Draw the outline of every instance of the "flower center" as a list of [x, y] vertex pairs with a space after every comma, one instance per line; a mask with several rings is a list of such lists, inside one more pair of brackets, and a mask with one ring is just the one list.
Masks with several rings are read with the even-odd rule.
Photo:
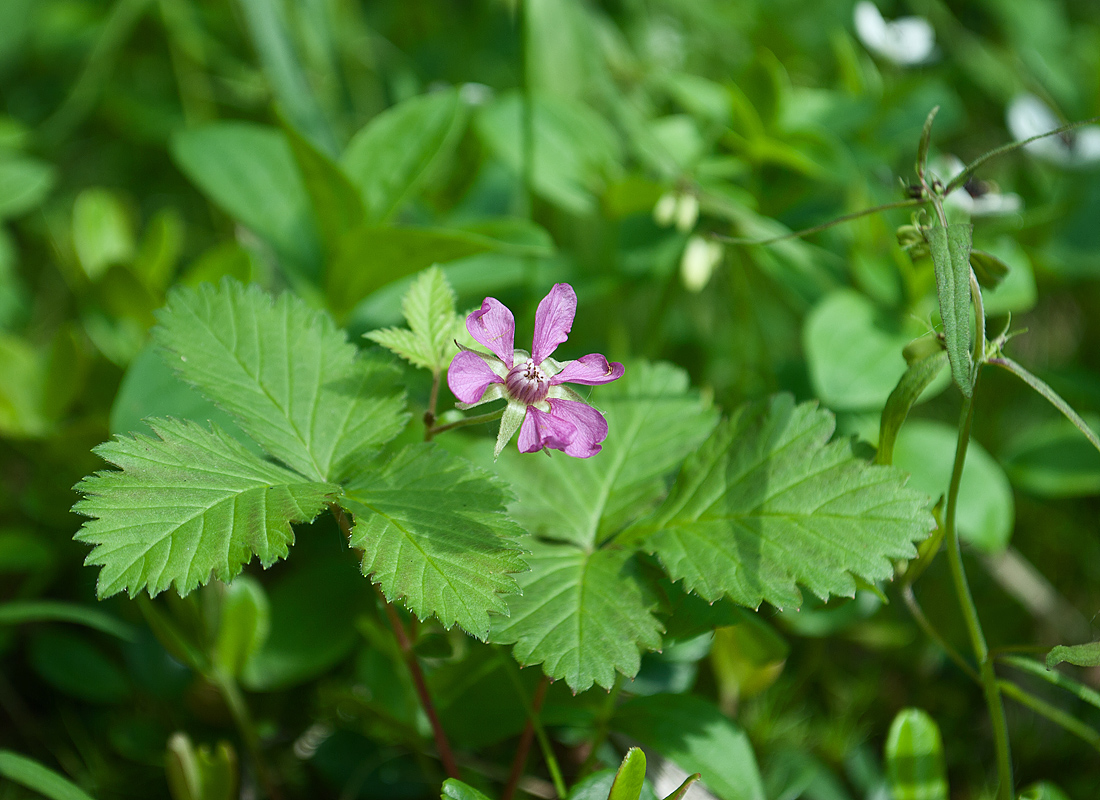
[[531, 358], [513, 367], [509, 372], [505, 380], [505, 388], [512, 397], [528, 405], [540, 402], [546, 398], [549, 390], [549, 380]]

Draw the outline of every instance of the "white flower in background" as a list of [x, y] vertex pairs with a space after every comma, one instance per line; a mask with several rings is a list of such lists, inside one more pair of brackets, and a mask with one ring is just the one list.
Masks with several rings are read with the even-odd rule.
[[[1063, 167], [1082, 168], [1100, 161], [1100, 126], [1088, 125], [1056, 135], [1037, 140], [1025, 145], [1025, 149], [1038, 158]], [[1014, 99], [1007, 109], [1006, 120], [1010, 132], [1017, 142], [1058, 128], [1063, 124], [1049, 107], [1033, 94], [1023, 94]]]
[[681, 279], [686, 289], [693, 292], [699, 292], [708, 284], [715, 269], [721, 261], [723, 256], [723, 249], [721, 244], [698, 235], [693, 235], [689, 240], [682, 257], [680, 266], [681, 270]]
[[889, 22], [885, 20], [876, 5], [868, 0], [861, 0], [854, 8], [854, 22], [857, 35], [866, 48], [875, 54], [898, 65], [909, 66], [925, 63], [931, 60], [935, 52], [935, 35], [931, 24], [923, 18], [914, 16], [902, 17]]
[[674, 224], [681, 233], [686, 233], [693, 229], [698, 219], [699, 213], [699, 201], [695, 195], [688, 193], [680, 194], [672, 192], [665, 192], [654, 206], [653, 215], [655, 221], [663, 227]]
[[[1001, 193], [994, 183], [972, 179], [945, 198], [945, 205], [955, 207], [968, 213], [971, 217], [998, 216], [1018, 213], [1022, 208], [1022, 199], [1016, 193]], [[966, 165], [954, 155], [947, 154], [934, 159], [929, 166], [929, 171], [945, 185], [962, 172]]]

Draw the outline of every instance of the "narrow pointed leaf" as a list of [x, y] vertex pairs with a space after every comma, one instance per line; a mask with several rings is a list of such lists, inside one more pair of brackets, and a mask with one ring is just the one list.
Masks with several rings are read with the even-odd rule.
[[627, 752], [618, 769], [607, 800], [639, 800], [646, 776], [646, 759], [645, 754], [640, 748], [632, 747]]
[[338, 486], [309, 480], [252, 454], [222, 430], [174, 420], [156, 420], [149, 423], [156, 437], [119, 437], [96, 448], [96, 453], [121, 470], [99, 472], [86, 478], [75, 488], [86, 496], [73, 509], [91, 518], [73, 538], [95, 545], [85, 564], [102, 566], [97, 588], [100, 598], [125, 590], [133, 597], [144, 588], [153, 596], [173, 585], [182, 596], [212, 578], [230, 582], [255, 555], [265, 567], [286, 556], [295, 536], [290, 524], [310, 522], [339, 491]]
[[946, 342], [947, 351], [954, 381], [966, 397], [971, 396], [973, 380], [972, 372], [973, 364], [970, 349], [970, 264], [972, 224], [952, 224], [945, 228], [938, 226], [930, 228], [926, 232], [935, 272], [937, 293]]
[[725, 596], [740, 604], [755, 607], [765, 600], [782, 608], [801, 604], [798, 582], [823, 599], [833, 595], [854, 596], [857, 576], [873, 583], [893, 575], [892, 559], [914, 557], [913, 542], [925, 538], [934, 526], [923, 495], [905, 487], [905, 474], [894, 468], [870, 465], [856, 454], [853, 440], [829, 441], [835, 426], [833, 415], [809, 403], [796, 406], [789, 395], [779, 395], [766, 402], [741, 406], [686, 462], [667, 500], [654, 514], [623, 534], [657, 556], [672, 579], [684, 581], [684, 587], [711, 602]]
[[342, 504], [356, 517], [350, 545], [363, 551], [362, 572], [378, 584], [390, 602], [403, 601], [420, 619], [434, 614], [446, 628], [456, 624], [483, 641], [489, 634], [490, 613], [508, 614], [509, 604], [505, 597], [518, 591], [513, 574], [525, 569], [521, 546], [515, 540], [523, 531], [502, 513], [509, 496], [501, 484], [489, 473], [430, 444], [411, 445], [367, 469], [347, 488]]
[[1010, 267], [1002, 260], [996, 256], [984, 250], [972, 249], [970, 261], [976, 276], [980, 284], [985, 288], [994, 289], [1001, 284], [1010, 271]]
[[1046, 383], [1022, 366], [1013, 360], [1003, 356], [990, 359], [989, 363], [999, 366], [1013, 373], [1046, 399], [1053, 405], [1081, 432], [1096, 449], [1100, 452], [1100, 438], [1072, 407]]
[[930, 145], [931, 133], [933, 122], [940, 108], [938, 105], [932, 109], [927, 117], [923, 127], [918, 147], [916, 165], [916, 170], [918, 177], [923, 177], [927, 162], [927, 157]]
[[1059, 664], [1065, 662], [1078, 666], [1087, 667], [1093, 667], [1100, 666], [1100, 642], [1092, 642], [1086, 644], [1067, 646], [1062, 645], [1056, 646], [1048, 653], [1046, 660], [1047, 669], [1050, 669]]
[[395, 369], [376, 356], [360, 354], [326, 314], [311, 309], [289, 292], [274, 299], [257, 288], [226, 280], [216, 288], [208, 284], [173, 291], [155, 332], [156, 342], [169, 351], [168, 359], [179, 375], [236, 418], [241, 428], [270, 454], [313, 480], [340, 482], [353, 474], [367, 454], [396, 435], [408, 420]]
[[90, 796], [62, 775], [25, 756], [6, 750], [0, 750], [0, 775], [13, 783], [23, 786], [51, 800], [94, 800]]
[[451, 778], [443, 782], [441, 793], [441, 800], [489, 800], [488, 796], [480, 791], [457, 779]]
[[885, 747], [887, 780], [893, 800], [947, 800], [948, 790], [941, 735], [935, 721], [924, 711], [914, 708], [907, 708], [899, 712], [892, 723]]
[[933, 382], [947, 362], [947, 353], [938, 349], [912, 362], [888, 398], [881, 415], [879, 440], [875, 463], [889, 466], [892, 462], [894, 445], [898, 434], [910, 410], [928, 386]]
[[665, 800], [682, 800], [692, 785], [701, 779], [701, 776], [698, 772], [687, 777], [684, 781], [673, 793], [668, 796]]
[[641, 580], [631, 551], [615, 549], [587, 550], [568, 544], [533, 541], [525, 542], [532, 552], [527, 558], [531, 571], [518, 576], [523, 595], [510, 600], [511, 616], [494, 620], [491, 642], [514, 645], [513, 656], [523, 665], [540, 663], [548, 677], [565, 680], [574, 692], [584, 691], [595, 683], [610, 690], [617, 672], [631, 678], [639, 672], [641, 652], [660, 648], [660, 624], [651, 612], [655, 605], [647, 585]]
[[[1082, 684], [1059, 671], [1053, 669], [1054, 663], [1046, 667], [1042, 664], [1031, 659], [1019, 656], [1005, 656], [998, 660], [1070, 692], [1081, 700], [1100, 710], [1100, 692]], [[1047, 655], [1049, 661], [1057, 648]]]

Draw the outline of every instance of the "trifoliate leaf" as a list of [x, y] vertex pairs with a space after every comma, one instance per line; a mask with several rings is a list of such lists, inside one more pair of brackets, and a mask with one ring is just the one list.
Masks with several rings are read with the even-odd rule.
[[522, 665], [542, 663], [544, 672], [553, 679], [564, 678], [574, 692], [584, 691], [595, 683], [610, 690], [617, 671], [631, 678], [639, 672], [641, 651], [661, 647], [660, 624], [651, 612], [655, 604], [649, 589], [639, 576], [632, 551], [606, 548], [593, 551], [570, 545], [536, 541], [529, 542], [531, 571], [518, 577], [524, 596], [510, 599], [511, 617], [494, 619], [491, 641], [515, 646], [512, 654]]
[[367, 453], [394, 437], [407, 422], [403, 395], [396, 383], [396, 371], [376, 356], [358, 353], [326, 313], [310, 309], [298, 298], [285, 293], [274, 300], [257, 287], [225, 280], [216, 288], [208, 284], [172, 291], [155, 333], [157, 342], [170, 351], [169, 361], [180, 375], [236, 418], [243, 430], [270, 454], [313, 480], [341, 482], [351, 476]]
[[102, 598], [126, 589], [131, 597], [144, 588], [153, 596], [173, 585], [182, 596], [213, 577], [228, 582], [256, 555], [265, 567], [287, 554], [294, 537], [290, 523], [308, 523], [340, 492], [336, 485], [309, 481], [288, 470], [259, 458], [219, 428], [174, 420], [149, 420], [149, 424], [157, 438], [140, 435], [119, 437], [96, 448], [95, 452], [122, 471], [102, 471], [84, 479], [76, 488], [86, 496], [73, 507], [76, 512], [92, 517], [73, 538], [95, 545], [85, 564], [102, 566], [97, 591]]
[[606, 416], [610, 432], [599, 455], [588, 459], [560, 457], [534, 459], [509, 449], [502, 457], [502, 473], [509, 476], [520, 499], [509, 512], [532, 533], [545, 538], [570, 541], [586, 548], [611, 536], [656, 504], [666, 494], [670, 475], [713, 429], [718, 415], [690, 388], [687, 374], [671, 365], [640, 362], [627, 365], [623, 379], [593, 391], [594, 405]]
[[518, 590], [512, 574], [526, 569], [516, 537], [524, 531], [502, 513], [509, 496], [500, 483], [489, 473], [430, 444], [411, 445], [363, 472], [347, 489], [342, 504], [356, 517], [350, 544], [363, 551], [362, 571], [377, 583], [391, 603], [403, 598], [407, 607], [422, 619], [434, 614], [446, 628], [456, 624], [483, 641], [489, 634], [489, 611], [507, 615], [509, 606], [504, 597]]
[[461, 334], [462, 320], [455, 311], [455, 295], [442, 271], [436, 266], [421, 273], [402, 300], [402, 307], [409, 329], [389, 328], [368, 333], [367, 337], [389, 349], [414, 365], [437, 373], [447, 366], [456, 350], [453, 340]]
[[624, 535], [658, 556], [669, 575], [709, 601], [725, 596], [743, 605], [756, 606], [763, 600], [781, 607], [800, 605], [799, 582], [821, 597], [855, 595], [855, 576], [873, 582], [892, 576], [892, 559], [914, 557], [913, 541], [924, 538], [934, 527], [925, 496], [905, 487], [905, 474], [894, 468], [870, 465], [855, 454], [852, 440], [828, 441], [835, 427], [833, 415], [810, 404], [795, 405], [790, 395], [779, 395], [765, 403], [745, 405], [723, 423], [697, 452], [688, 458], [666, 502], [652, 515]]

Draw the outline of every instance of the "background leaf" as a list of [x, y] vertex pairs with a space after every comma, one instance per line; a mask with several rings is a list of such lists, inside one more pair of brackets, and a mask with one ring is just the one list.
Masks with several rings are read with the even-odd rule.
[[832, 415], [808, 403], [796, 407], [790, 396], [780, 395], [765, 403], [742, 406], [685, 464], [666, 502], [627, 534], [658, 556], [670, 576], [709, 601], [726, 596], [743, 605], [756, 607], [763, 599], [780, 607], [800, 605], [799, 582], [824, 599], [833, 594], [854, 596], [856, 576], [873, 582], [892, 576], [891, 558], [911, 558], [915, 552], [911, 542], [924, 538], [934, 526], [921, 494], [905, 487], [901, 471], [868, 464], [856, 455], [852, 440], [828, 441], [835, 427]]
[[885, 758], [888, 785], [894, 800], [947, 800], [948, 788], [942, 741], [939, 729], [934, 720], [925, 712], [919, 709], [909, 708], [899, 711], [890, 728], [885, 747]]
[[369, 220], [384, 221], [417, 192], [433, 174], [455, 146], [465, 127], [466, 111], [457, 90], [447, 89], [412, 98], [396, 105], [379, 115], [358, 132], [348, 145], [341, 159], [345, 170], [359, 189]]
[[750, 740], [740, 727], [703, 698], [692, 695], [661, 694], [634, 698], [619, 706], [612, 720], [612, 730], [624, 733], [671, 760], [684, 770], [701, 773], [703, 785], [723, 800], [764, 800], [765, 794]]
[[516, 538], [523, 531], [503, 514], [507, 493], [490, 474], [430, 444], [416, 444], [386, 456], [348, 485], [342, 503], [356, 518], [349, 544], [363, 551], [362, 572], [373, 579], [391, 602], [403, 601], [421, 620], [434, 614], [446, 628], [456, 623], [470, 634], [484, 640], [489, 634], [490, 612], [507, 615], [509, 606], [504, 596], [515, 593], [518, 585], [510, 575], [526, 568]]
[[97, 587], [100, 598], [126, 589], [132, 597], [145, 588], [153, 596], [173, 585], [183, 595], [214, 577], [229, 582], [255, 554], [265, 567], [286, 556], [293, 537], [291, 522], [308, 522], [338, 493], [338, 486], [309, 481], [275, 464], [264, 462], [218, 428], [205, 429], [190, 422], [163, 420], [149, 422], [155, 436], [120, 437], [95, 449], [98, 454], [122, 471], [102, 471], [86, 478], [76, 487], [85, 497], [73, 509], [91, 518], [73, 538], [95, 545], [85, 563], [102, 566]]
[[94, 800], [70, 781], [54, 771], [27, 757], [8, 750], [0, 750], [0, 775], [15, 783], [19, 784], [52, 800]]

